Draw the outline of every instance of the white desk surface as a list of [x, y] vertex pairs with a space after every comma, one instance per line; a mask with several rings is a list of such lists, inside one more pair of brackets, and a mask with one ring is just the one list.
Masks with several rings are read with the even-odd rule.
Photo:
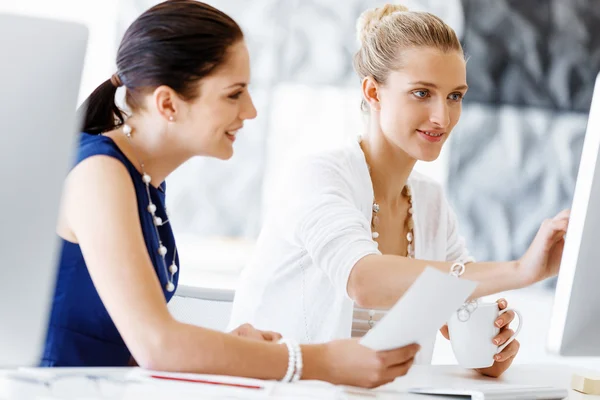
[[[132, 368], [69, 368], [67, 369], [33, 369], [27, 370], [39, 378], [37, 383], [23, 380], [16, 381], [6, 377], [15, 372], [8, 370], [0, 371], [0, 399], [42, 399], [46, 400], [63, 399], [162, 399], [257, 398], [255, 393], [248, 392], [248, 396], [238, 394], [233, 397], [206, 395], [203, 392], [204, 385], [171, 383], [165, 384], [140, 384], [120, 383], [118, 379], [123, 379], [131, 372]], [[406, 394], [392, 394], [389, 390], [402, 391], [410, 387], [460, 385], [467, 387], [475, 383], [488, 382], [549, 386], [570, 389], [572, 374], [576, 372], [588, 372], [595, 376], [600, 376], [600, 368], [596, 371], [577, 370], [567, 366], [551, 365], [515, 365], [499, 379], [485, 378], [474, 372], [455, 366], [428, 366], [418, 365], [413, 367], [407, 376], [398, 379], [391, 384], [369, 392], [358, 390], [356, 394], [348, 394], [344, 397], [339, 397], [341, 388], [319, 382], [303, 382], [299, 385], [289, 385], [276, 383], [269, 398], [284, 398], [305, 399], [311, 398], [386, 399], [441, 399], [446, 397]], [[55, 381], [52, 389], [43, 384], [44, 380], [56, 373], [69, 375], [67, 379]], [[570, 390], [569, 400], [600, 400], [600, 396], [589, 396]], [[96, 382], [76, 377], [80, 375], [100, 377], [109, 377], [115, 381], [101, 379]]]

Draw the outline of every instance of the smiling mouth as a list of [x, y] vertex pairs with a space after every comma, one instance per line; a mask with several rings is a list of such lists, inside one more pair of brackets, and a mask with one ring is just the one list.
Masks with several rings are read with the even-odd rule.
[[445, 134], [445, 132], [435, 132], [419, 130], [417, 129], [416, 131], [422, 139], [430, 143], [441, 143]]
[[438, 133], [426, 131], [418, 130], [418, 129], [416, 130], [423, 134], [428, 136], [436, 138], [440, 137], [445, 134], [443, 133]]

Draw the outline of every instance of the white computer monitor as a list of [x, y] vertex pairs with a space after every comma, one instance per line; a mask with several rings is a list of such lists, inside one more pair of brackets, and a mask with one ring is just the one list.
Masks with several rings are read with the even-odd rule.
[[600, 356], [600, 164], [599, 160], [600, 146], [600, 75], [598, 75], [595, 85], [571, 210], [571, 215], [557, 284], [548, 340], [548, 351], [563, 356]]
[[47, 328], [48, 314], [55, 285], [58, 248], [56, 224], [62, 185], [72, 159], [77, 129], [76, 110], [88, 34], [87, 27], [73, 23], [4, 14], [0, 14], [0, 153], [0, 279], [0, 367], [31, 366], [39, 364]]

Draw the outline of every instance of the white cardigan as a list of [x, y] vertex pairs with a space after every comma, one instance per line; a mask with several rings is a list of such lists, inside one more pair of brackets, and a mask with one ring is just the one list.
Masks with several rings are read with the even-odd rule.
[[[258, 329], [275, 331], [304, 343], [315, 343], [350, 337], [354, 303], [347, 293], [347, 282], [353, 266], [363, 257], [373, 254], [381, 254], [371, 236], [373, 189], [365, 157], [357, 141], [353, 141], [345, 146], [306, 157], [292, 168], [280, 188], [275, 201], [269, 210], [252, 259], [240, 276], [230, 322], [230, 330], [244, 323], [251, 323]], [[455, 216], [447, 202], [440, 184], [414, 171], [408, 181], [413, 193], [415, 257], [419, 259], [468, 262], [472, 260], [458, 231]], [[416, 362], [430, 364], [435, 336], [431, 336], [430, 345], [423, 345]]]

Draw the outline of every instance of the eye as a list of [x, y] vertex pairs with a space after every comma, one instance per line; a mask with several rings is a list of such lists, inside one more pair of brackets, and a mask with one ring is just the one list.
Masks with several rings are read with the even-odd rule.
[[453, 93], [448, 96], [448, 98], [454, 101], [459, 101], [463, 98], [463, 94], [459, 92], [455, 93]]
[[411, 93], [418, 98], [423, 99], [429, 96], [429, 91], [427, 90], [416, 90]]
[[243, 92], [244, 91], [239, 91], [235, 93], [229, 96], [227, 96], [231, 99], [235, 100], [239, 99]]

